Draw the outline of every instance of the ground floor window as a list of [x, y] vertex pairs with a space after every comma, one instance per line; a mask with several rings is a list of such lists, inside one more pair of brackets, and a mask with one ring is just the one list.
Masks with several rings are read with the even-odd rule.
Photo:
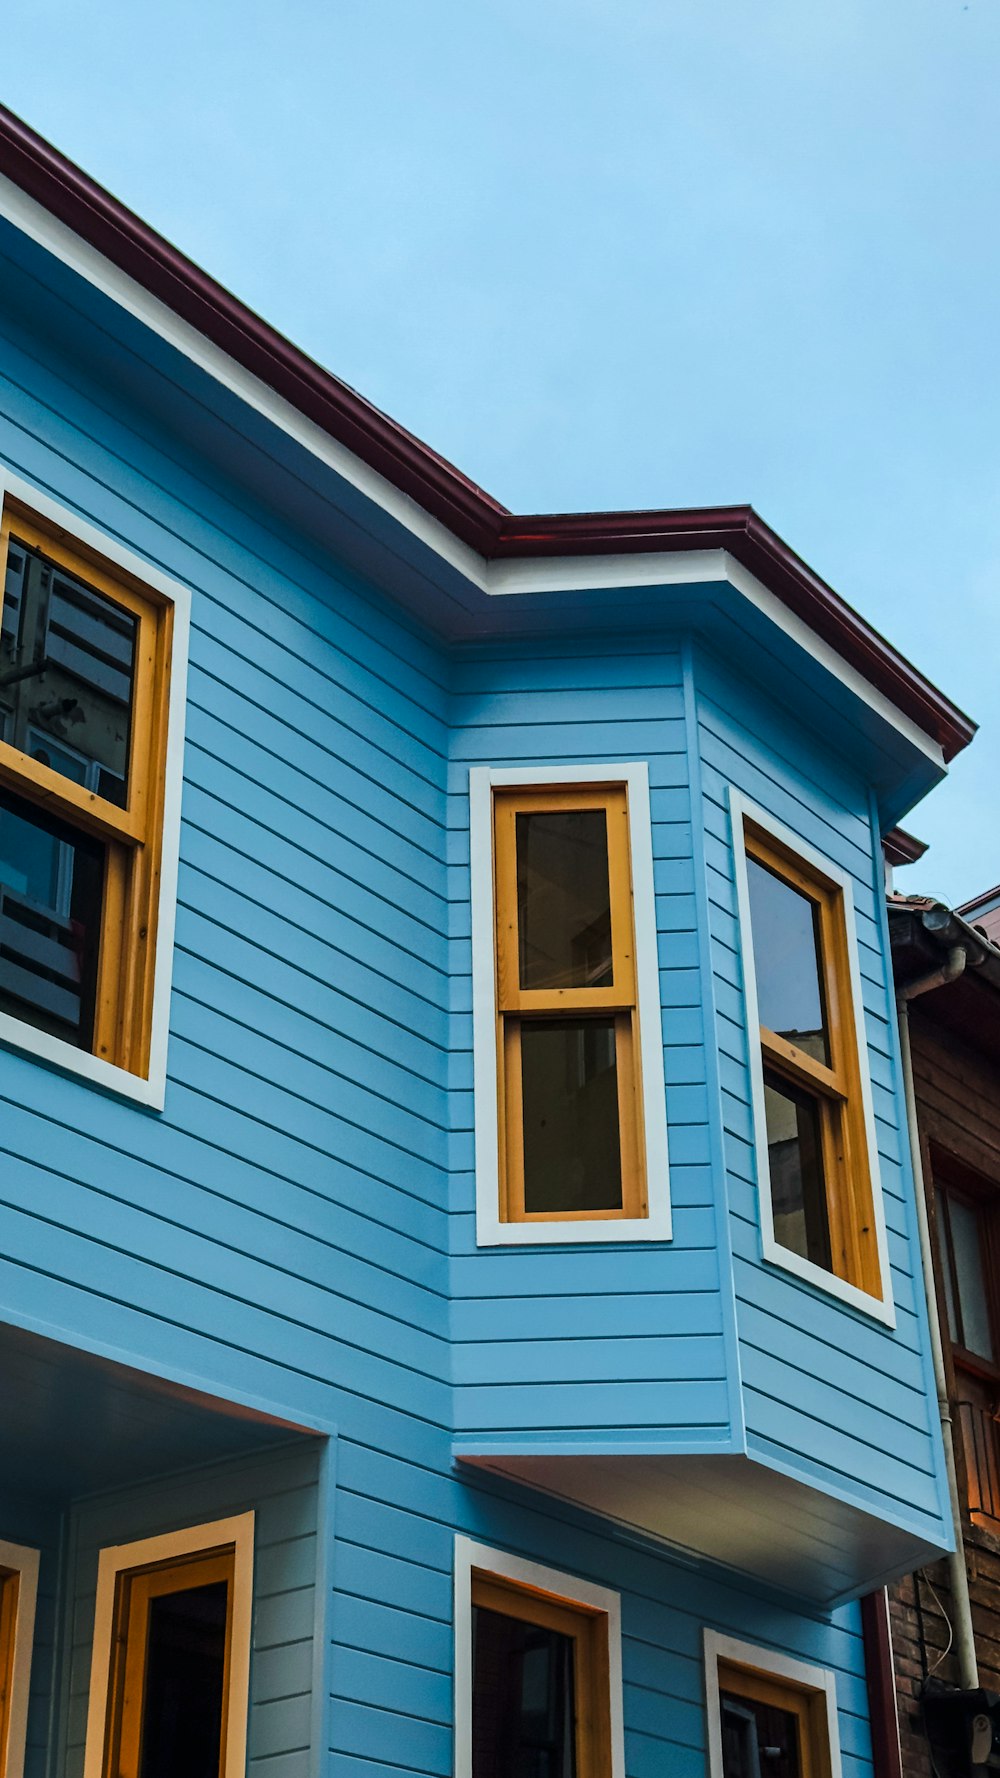
[[252, 1584], [253, 1514], [102, 1550], [100, 1557], [85, 1771], [85, 1778], [207, 1778], [233, 1778], [245, 1768]]
[[841, 1772], [833, 1674], [790, 1658], [706, 1630], [706, 1688], [711, 1778], [838, 1778]]
[[0, 1540], [0, 1778], [22, 1778], [39, 1562], [38, 1550]]
[[620, 1621], [618, 1595], [607, 1590], [460, 1538], [456, 1540], [456, 1778], [622, 1778]]

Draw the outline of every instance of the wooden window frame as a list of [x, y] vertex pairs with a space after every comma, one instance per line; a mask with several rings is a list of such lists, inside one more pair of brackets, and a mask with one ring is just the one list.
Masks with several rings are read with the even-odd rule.
[[577, 1778], [625, 1778], [622, 1691], [620, 1598], [616, 1592], [457, 1536], [455, 1546], [455, 1778], [472, 1778], [472, 1607], [476, 1605], [554, 1630], [574, 1638]]
[[[470, 813], [477, 1244], [482, 1245], [668, 1240], [671, 1232], [661, 1006], [647, 765], [643, 762], [594, 766], [476, 767], [470, 771]], [[630, 1071], [636, 1116], [628, 1122], [633, 1132], [634, 1164], [624, 1157], [632, 1188], [628, 1208], [646, 1206], [643, 1214], [575, 1212], [559, 1215], [508, 1216], [506, 1170], [507, 1124], [513, 1110], [504, 1097], [504, 1019], [510, 1020], [513, 1007], [501, 1015], [497, 959], [497, 880], [494, 856], [494, 800], [515, 792], [531, 797], [566, 796], [570, 792], [605, 800], [609, 791], [624, 788], [628, 847], [623, 859], [630, 881], [634, 1001], [631, 1013]], [[570, 990], [553, 997], [553, 1011], [572, 1012], [571, 998], [582, 991]], [[612, 1007], [616, 989], [595, 991], [593, 1006], [599, 1012], [601, 994]]]
[[[627, 791], [623, 783], [603, 786], [515, 786], [495, 789], [493, 803], [496, 936], [498, 1094], [501, 1221], [536, 1223], [645, 1219], [648, 1213], [643, 1146], [641, 1083]], [[592, 1013], [614, 1016], [622, 1199], [621, 1209], [527, 1212], [524, 1207], [524, 1173], [521, 1052], [521, 1025], [533, 1015], [570, 1016]], [[598, 810], [606, 813], [612, 950], [614, 983], [608, 987], [561, 987], [526, 991], [519, 986], [519, 948], [517, 894], [516, 820], [519, 813], [554, 813]]]
[[0, 1778], [23, 1778], [32, 1656], [40, 1558], [37, 1549], [0, 1539]]
[[725, 1692], [747, 1700], [789, 1711], [799, 1720], [801, 1778], [843, 1778], [834, 1674], [829, 1670], [707, 1629], [704, 1633], [706, 1706], [708, 1730], [709, 1778], [724, 1778], [722, 1735], [721, 1695]]
[[[733, 789], [730, 794], [748, 1032], [750, 1048], [763, 1257], [894, 1326], [886, 1230], [880, 1183], [850, 877]], [[762, 1025], [758, 1013], [747, 859], [754, 859], [807, 898], [818, 912], [822, 986], [831, 1058], [829, 1067]], [[774, 1236], [764, 1092], [764, 1068], [808, 1094], [818, 1107], [831, 1249], [830, 1270], [784, 1247]]]
[[8, 543], [11, 536], [86, 583], [137, 619], [128, 806], [121, 808], [5, 742], [0, 742], [0, 786], [103, 844], [106, 857], [93, 1043], [89, 1050], [44, 1031], [12, 1013], [0, 1012], [0, 1039], [127, 1098], [161, 1110], [165, 1087], [167, 1031], [175, 910], [185, 687], [190, 610], [190, 591], [18, 478], [0, 471], [0, 597], [5, 579]]
[[250, 1513], [100, 1550], [83, 1778], [135, 1778], [141, 1730], [140, 1716], [145, 1659], [145, 1632], [150, 1598], [175, 1589], [178, 1576], [195, 1585], [226, 1577], [230, 1584], [219, 1778], [245, 1778], [247, 1739], [253, 1584], [254, 1513]]
[[[964, 1490], [963, 1504], [971, 1522], [995, 1533], [1000, 1519], [1000, 1193], [994, 1182], [933, 1141], [928, 1146], [926, 1173], [929, 1184], [928, 1212], [932, 1227], [939, 1326], [950, 1362], [950, 1388], [956, 1432], [956, 1454]], [[975, 1212], [983, 1249], [983, 1286], [996, 1357], [992, 1362], [952, 1338], [943, 1280], [947, 1266], [958, 1315], [961, 1309], [950, 1222], [950, 1201], [956, 1198]], [[948, 1227], [942, 1227], [938, 1200], [944, 1200]]]

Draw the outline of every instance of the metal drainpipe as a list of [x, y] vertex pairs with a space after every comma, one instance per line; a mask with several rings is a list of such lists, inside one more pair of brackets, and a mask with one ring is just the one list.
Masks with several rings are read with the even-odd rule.
[[980, 1684], [964, 1545], [963, 1525], [956, 1470], [952, 1421], [939, 1316], [914, 1087], [907, 1003], [920, 995], [955, 979], [963, 972], [967, 961], [965, 949], [958, 945], [949, 952], [945, 965], [899, 991], [897, 1004], [906, 1108], [915, 1190], [920, 1245], [934, 1373], [946, 1466], [956, 1548], [947, 1559], [953, 1607], [955, 1645], [961, 1688], [974, 1691]]

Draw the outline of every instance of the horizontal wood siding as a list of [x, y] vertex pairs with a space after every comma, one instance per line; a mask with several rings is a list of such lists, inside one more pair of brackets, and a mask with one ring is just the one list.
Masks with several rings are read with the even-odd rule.
[[[707, 1136], [706, 1065], [695, 911], [691, 818], [681, 666], [677, 650], [640, 642], [617, 646], [575, 641], [572, 648], [533, 643], [530, 657], [497, 648], [465, 657], [455, 666], [449, 780], [449, 837], [453, 1031], [451, 1063], [452, 1132], [451, 1263], [453, 1366], [456, 1431], [488, 1436], [517, 1430], [530, 1442], [590, 1437], [594, 1433], [648, 1432], [670, 1441], [728, 1438], [729, 1421], [715, 1218]], [[476, 1248], [470, 919], [469, 770], [474, 764], [501, 767], [626, 762], [639, 759], [649, 765], [664, 1056], [675, 1234], [671, 1244]]]
[[71, 1572], [68, 1589], [63, 1741], [66, 1778], [79, 1778], [83, 1767], [99, 1551], [107, 1545], [126, 1542], [254, 1510], [254, 1592], [248, 1747], [248, 1778], [303, 1778], [309, 1767], [318, 1537], [325, 1529], [318, 1526], [318, 1446], [301, 1444], [92, 1498], [71, 1515]]
[[[105, 388], [12, 323], [0, 359], [0, 454], [21, 475], [193, 588], [189, 711], [166, 1111], [154, 1118], [4, 1049], [0, 1057], [0, 1297], [12, 1319], [45, 1324], [69, 1338], [305, 1417], [338, 1421], [356, 1400], [361, 1417], [391, 1443], [405, 1422], [447, 1423], [446, 1207], [447, 1071], [446, 693], [441, 659], [378, 595], [291, 532], [285, 520], [244, 494], [126, 405], [110, 348]], [[82, 322], [67, 309], [61, 338], [66, 355]]]
[[627, 1778], [706, 1778], [706, 1751], [702, 1635], [705, 1625], [832, 1668], [835, 1672], [846, 1778], [867, 1778], [872, 1769], [859, 1615], [853, 1606], [826, 1619], [810, 1617], [634, 1542], [605, 1536], [598, 1522], [489, 1480], [464, 1480], [444, 1473], [414, 1479], [407, 1467], [343, 1440], [338, 1455], [336, 1578], [332, 1623], [335, 1643], [335, 1692], [331, 1718], [336, 1777], [369, 1778], [375, 1768], [444, 1777], [452, 1772], [452, 1525], [478, 1540], [620, 1591], [622, 1597], [625, 1751]]
[[[939, 1440], [933, 1423], [918, 1251], [910, 1235], [910, 1180], [889, 1025], [891, 1003], [875, 888], [878, 872], [865, 790], [834, 753], [702, 653], [696, 663], [708, 898], [737, 1313], [749, 1451], [872, 1512], [938, 1534], [944, 1503]], [[749, 1067], [749, 1035], [746, 1028], [728, 794], [732, 785], [850, 875], [853, 881], [864, 1008], [897, 1325], [893, 1331], [761, 1259]]]

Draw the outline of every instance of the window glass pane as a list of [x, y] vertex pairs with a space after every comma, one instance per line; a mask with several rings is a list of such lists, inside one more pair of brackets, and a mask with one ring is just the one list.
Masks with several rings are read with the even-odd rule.
[[765, 1074], [764, 1090], [774, 1232], [778, 1243], [825, 1269], [831, 1270], [831, 1249], [822, 1158], [819, 1106], [813, 1098], [775, 1075]]
[[131, 613], [13, 539], [9, 548], [0, 639], [0, 699], [5, 707], [4, 740], [119, 806], [126, 804], [137, 621]]
[[749, 856], [747, 860], [754, 962], [760, 1023], [827, 1065], [830, 1060], [823, 1001], [818, 909], [816, 904]]
[[574, 1713], [574, 1645], [572, 1637], [479, 1607], [473, 1607], [473, 1778], [576, 1778], [576, 1759]]
[[45, 1031], [88, 1049], [92, 1043], [104, 873], [104, 850], [97, 841], [47, 816], [25, 800], [0, 791], [0, 1008]]
[[141, 1737], [140, 1778], [219, 1778], [227, 1618], [227, 1584], [225, 1580], [151, 1598]]
[[974, 1207], [949, 1193], [948, 1207], [961, 1317], [961, 1340], [967, 1350], [990, 1361], [994, 1357], [981, 1237], [980, 1219]]
[[622, 1209], [622, 1191], [615, 1028], [613, 1017], [570, 1020], [526, 1020], [521, 1023], [522, 1088], [525, 1211], [529, 1213]]
[[935, 1194], [937, 1214], [936, 1222], [941, 1258], [941, 1273], [950, 1339], [956, 1343], [962, 1343], [952, 1276], [952, 1265], [953, 1259], [950, 1227], [948, 1217], [948, 1205], [941, 1190], [937, 1189]]
[[749, 1699], [723, 1694], [721, 1698], [723, 1754], [723, 1778], [801, 1778], [802, 1769], [799, 1742], [799, 1719], [794, 1713]]
[[523, 991], [565, 987], [605, 987], [613, 984], [607, 821], [605, 809], [515, 814], [516, 840], [520, 986]]

